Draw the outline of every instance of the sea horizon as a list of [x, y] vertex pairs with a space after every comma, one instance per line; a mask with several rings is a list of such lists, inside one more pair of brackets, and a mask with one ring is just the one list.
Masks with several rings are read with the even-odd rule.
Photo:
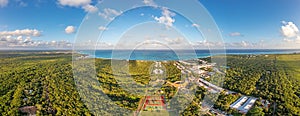
[[179, 60], [186, 60], [200, 58], [205, 58], [217, 55], [225, 55], [223, 54], [230, 55], [261, 55], [282, 54], [291, 54], [300, 53], [300, 49], [223, 49], [225, 50], [217, 49], [206, 49], [188, 50], [184, 49], [180, 50], [155, 50], [151, 49], [153, 50], [146, 49], [148, 50], [79, 50], [78, 53], [88, 55], [88, 57], [93, 58], [111, 59], [128, 60], [145, 60], [154, 61], [152, 60], [158, 61]]
[[40, 50], [36, 49], [34, 50], [30, 50], [24, 49], [26, 50], [0, 50], [0, 51], [4, 51], [10, 52], [8, 51], [23, 52], [28, 52], [32, 51], [39, 52], [62, 52], [60, 51], [66, 52], [83, 54], [90, 58], [112, 59], [119, 60], [134, 60], [155, 61], [164, 61], [183, 60], [196, 59], [201, 58], [205, 58], [217, 55], [225, 55], [223, 54], [230, 55], [261, 55], [282, 54], [296, 54], [300, 53], [300, 49], [194, 49], [196, 50], [180, 49], [171, 50], [165, 49], [139, 49], [135, 50], [121, 49], [115, 50], [109, 49], [87, 50], [61, 50], [57, 49], [49, 50]]

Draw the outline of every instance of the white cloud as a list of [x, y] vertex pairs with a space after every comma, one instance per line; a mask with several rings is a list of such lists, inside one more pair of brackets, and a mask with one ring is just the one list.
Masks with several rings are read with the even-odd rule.
[[222, 46], [222, 43], [220, 42], [212, 42], [205, 40], [203, 41], [193, 42], [189, 44], [193, 45], [194, 48], [203, 49], [212, 48], [214, 48], [212, 47], [217, 48]]
[[22, 0], [15, 0], [15, 2], [21, 7], [25, 7], [29, 5]]
[[106, 49], [113, 48], [113, 45], [111, 43], [103, 42], [98, 42], [96, 46], [96, 49]]
[[98, 28], [101, 32], [102, 31], [108, 30], [108, 28], [103, 26], [101, 26]]
[[288, 43], [293, 42], [292, 39], [284, 38], [283, 41]]
[[174, 39], [166, 38], [165, 37], [165, 41], [166, 41], [168, 45], [177, 45], [185, 43], [186, 41], [184, 38], [180, 37]]
[[23, 29], [25, 30], [7, 31], [0, 32], [0, 49], [28, 49], [45, 49], [49, 48], [53, 49], [66, 48], [71, 48], [72, 44], [70, 42], [62, 41], [55, 41], [53, 44], [53, 42], [37, 40], [32, 39], [32, 37], [38, 37], [42, 34], [39, 33], [41, 32], [37, 30]]
[[18, 41], [22, 41], [23, 39], [23, 37], [22, 36], [19, 36], [16, 38]]
[[169, 49], [167, 48], [171, 46], [167, 45], [160, 41], [156, 40], [146, 40], [137, 44], [141, 45], [140, 46], [134, 49], [144, 49], [142, 50], [149, 49]]
[[0, 49], [71, 49], [72, 45], [70, 42], [64, 41], [47, 41], [33, 40], [29, 37], [24, 38], [24, 41], [23, 38], [19, 36], [20, 37], [15, 38], [13, 37], [10, 39], [4, 39], [0, 37]]
[[282, 34], [284, 38], [283, 37], [283, 41], [289, 44], [290, 44], [291, 47], [293, 43], [293, 45], [296, 44], [300, 44], [300, 35], [298, 27], [292, 22], [290, 22], [282, 21], [283, 26], [281, 26], [281, 34]]
[[24, 2], [20, 1], [19, 4], [19, 6], [24, 7], [28, 6], [28, 4]]
[[156, 6], [155, 2], [152, 0], [143, 0], [143, 3], [146, 5], [152, 6]]
[[82, 7], [86, 12], [88, 12], [93, 13], [98, 11], [98, 8], [92, 5], [89, 4]]
[[251, 47], [253, 45], [251, 43], [244, 41], [242, 41], [241, 44], [242, 47]]
[[0, 0], [0, 8], [3, 7], [7, 6], [9, 2], [8, 0]]
[[272, 47], [267, 43], [266, 44], [264, 40], [261, 40], [257, 42], [241, 41], [239, 42], [225, 43], [225, 47], [229, 49], [234, 48], [239, 48], [237, 49], [244, 48], [248, 48], [246, 49], [255, 48], [257, 49], [262, 48], [268, 48]]
[[234, 47], [234, 49], [249, 48], [247, 49], [252, 48], [261, 48], [272, 47], [270, 46], [265, 46], [267, 45], [264, 40], [262, 40], [258, 42], [251, 42], [247, 41], [233, 42], [227, 43], [219, 42], [215, 42], [204, 40], [205, 41], [201, 41], [189, 43], [196, 49], [209, 49], [207, 48], [216, 49], [221, 49], [225, 47], [227, 49], [233, 49]]
[[295, 40], [295, 43], [300, 44], [300, 36], [297, 36]]
[[281, 29], [282, 35], [288, 38], [296, 37], [299, 33], [299, 30], [297, 26], [292, 22], [288, 22], [282, 21], [283, 25], [282, 27], [281, 25]]
[[81, 7], [83, 9], [87, 12], [93, 13], [99, 10], [98, 9], [96, 6], [91, 5], [92, 1], [90, 0], [58, 0], [58, 3], [63, 6], [77, 7]]
[[76, 30], [77, 29], [73, 26], [67, 26], [65, 29], [65, 33], [70, 34], [74, 33]]
[[114, 47], [114, 45], [110, 43], [106, 42], [89, 40], [84, 41], [79, 43], [74, 43], [74, 47], [76, 47], [76, 49], [96, 49], [94, 48], [99, 49], [113, 49]]
[[32, 39], [30, 37], [26, 37], [26, 40], [25, 38], [24, 43], [28, 43], [32, 42]]
[[243, 36], [241, 33], [237, 32], [233, 32], [228, 35], [234, 37], [239, 36]]
[[295, 44], [300, 44], [300, 35], [299, 35], [294, 38], [285, 38], [282, 40], [290, 45], [288, 46], [293, 46]]
[[198, 27], [196, 28], [201, 27], [199, 25], [194, 23], [195, 24], [190, 25], [193, 27]]
[[174, 17], [175, 15], [176, 14], [170, 11], [166, 8], [163, 8], [162, 11], [162, 16], [160, 17], [154, 17], [155, 20], [159, 22], [157, 23], [161, 23], [164, 24], [168, 27], [174, 26], [173, 25], [173, 24], [175, 21], [175, 19], [171, 17]]
[[99, 17], [100, 16], [108, 20], [112, 20], [117, 16], [123, 13], [121, 12], [123, 11], [118, 11], [114, 9], [109, 8], [105, 8], [102, 12], [99, 13]]
[[9, 31], [4, 31], [0, 32], [0, 36], [32, 36], [36, 37], [41, 36], [41, 32], [35, 29], [25, 29], [21, 30]]
[[91, 3], [91, 0], [58, 0], [59, 4], [65, 6], [78, 7], [87, 5]]

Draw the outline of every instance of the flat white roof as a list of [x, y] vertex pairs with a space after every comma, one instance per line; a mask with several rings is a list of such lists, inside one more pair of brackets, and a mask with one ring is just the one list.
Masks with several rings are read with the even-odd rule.
[[245, 104], [243, 104], [243, 106], [241, 106], [237, 109], [243, 112], [247, 113], [254, 104], [257, 99], [258, 98], [252, 98], [254, 97], [250, 98], [249, 98]]
[[231, 105], [229, 106], [236, 109], [240, 107], [248, 98], [249, 97], [243, 96], [240, 98]]

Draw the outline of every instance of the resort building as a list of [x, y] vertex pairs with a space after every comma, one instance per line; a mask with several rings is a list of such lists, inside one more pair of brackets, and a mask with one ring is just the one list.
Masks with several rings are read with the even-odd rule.
[[236, 101], [232, 104], [229, 106], [232, 108], [237, 109], [241, 106], [242, 106], [243, 103], [247, 101], [248, 97], [244, 96], [241, 97]]
[[240, 107], [237, 109], [242, 113], [247, 113], [251, 108], [254, 104], [257, 99], [258, 98], [250, 98], [245, 102], [247, 103], [245, 103]]
[[241, 97], [236, 101], [232, 104], [231, 103], [230, 107], [236, 109], [240, 112], [246, 114], [251, 108], [254, 104], [257, 99], [258, 98], [251, 97], [243, 96]]

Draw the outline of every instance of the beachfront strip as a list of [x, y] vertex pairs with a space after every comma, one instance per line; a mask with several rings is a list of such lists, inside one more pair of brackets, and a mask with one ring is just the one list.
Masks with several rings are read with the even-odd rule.
[[[173, 64], [179, 69], [180, 69], [183, 74], [187, 74], [189, 75], [188, 78], [192, 78], [188, 80], [194, 80], [198, 86], [202, 86], [212, 93], [217, 93], [224, 92], [227, 94], [237, 94], [237, 92], [231, 91], [218, 86], [209, 82], [204, 79], [206, 78], [210, 78], [216, 72], [221, 73], [223, 73], [216, 68], [215, 67], [216, 63], [208, 63], [205, 61], [198, 59], [197, 60], [181, 61], [179, 61]], [[246, 114], [252, 107], [255, 103], [257, 99], [258, 98], [243, 95], [229, 106], [233, 109], [239, 110], [238, 111], [241, 113]], [[210, 114], [211, 113], [212, 113], [216, 115], [225, 116], [223, 115], [228, 115], [227, 113], [218, 109], [214, 109], [213, 107], [209, 107]], [[214, 70], [209, 70], [209, 69], [213, 69]], [[210, 71], [214, 71], [215, 72], [210, 72]], [[194, 78], [197, 77], [199, 78]]]

